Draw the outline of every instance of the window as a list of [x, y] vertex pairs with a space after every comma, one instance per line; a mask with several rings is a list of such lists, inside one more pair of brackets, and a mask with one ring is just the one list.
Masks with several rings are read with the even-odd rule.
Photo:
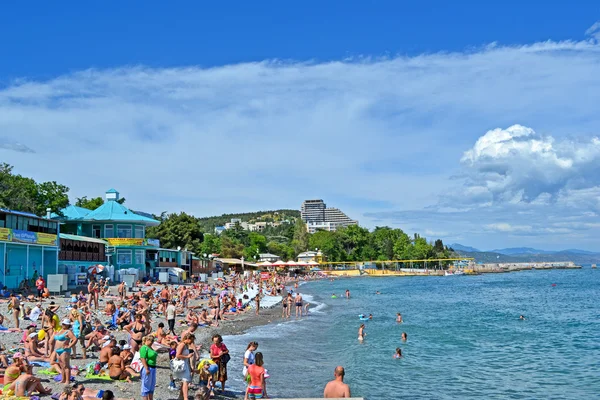
[[110, 225], [105, 225], [105, 238], [114, 238], [114, 228], [112, 224]]
[[132, 238], [132, 229], [131, 225], [117, 225], [117, 237], [120, 238]]
[[132, 264], [132, 251], [130, 250], [123, 250], [119, 249], [118, 251], [117, 249], [117, 264], [119, 265]]
[[16, 217], [13, 215], [8, 214], [7, 217], [6, 227], [12, 229], [16, 229]]
[[141, 238], [143, 239], [145, 237], [144, 232], [144, 226], [135, 225], [135, 238]]
[[92, 228], [92, 237], [95, 238], [101, 238], [101, 226], [99, 225], [93, 225]]
[[145, 263], [145, 254], [144, 256], [145, 251], [143, 250], [135, 250], [135, 264], [140, 265], [144, 265]]

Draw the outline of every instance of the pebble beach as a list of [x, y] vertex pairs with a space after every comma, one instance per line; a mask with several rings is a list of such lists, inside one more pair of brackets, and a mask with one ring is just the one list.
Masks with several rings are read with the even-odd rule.
[[[279, 307], [265, 308], [261, 307], [259, 315], [255, 315], [255, 308], [249, 307], [242, 313], [235, 315], [226, 315], [224, 320], [219, 321], [219, 327], [211, 326], [199, 326], [195, 333], [196, 338], [195, 345], [200, 347], [200, 359], [209, 358], [209, 350], [214, 333], [225, 336], [242, 334], [252, 327], [268, 324], [280, 317], [281, 312]], [[117, 398], [130, 399], [140, 399], [140, 378], [132, 378], [132, 382], [105, 380], [107, 379], [86, 378], [86, 370], [89, 365], [98, 361], [99, 351], [92, 351], [88, 350], [87, 359], [82, 359], [79, 343], [77, 349], [77, 358], [71, 358], [71, 367], [76, 366], [80, 368], [80, 373], [75, 376], [75, 381], [84, 384], [87, 389], [102, 390], [111, 389]], [[157, 381], [154, 398], [162, 400], [173, 399], [178, 399], [180, 395], [179, 390], [169, 390], [170, 375], [168, 350], [159, 353], [157, 364]], [[7, 350], [3, 352], [10, 359], [15, 352], [23, 352], [21, 340], [24, 332], [1, 331], [0, 336], [0, 344]], [[40, 373], [47, 368], [40, 366], [34, 366], [33, 372], [35, 376], [41, 379], [43, 386], [52, 388], [52, 395], [61, 393], [65, 385], [55, 382], [54, 377]], [[92, 315], [105, 322], [111, 318], [103, 313], [106, 302], [112, 300], [117, 302], [116, 287], [112, 286], [109, 294], [101, 298], [98, 310], [93, 310]], [[51, 300], [61, 307], [56, 314], [62, 319], [67, 315], [68, 298], [57, 296], [46, 299], [41, 306], [46, 307]], [[231, 390], [226, 386], [225, 392], [215, 391], [215, 398], [243, 399], [245, 394]], [[3, 301], [0, 305], [0, 310], [5, 317], [4, 324], [6, 328], [14, 328], [12, 316], [7, 313], [8, 301]], [[159, 323], [167, 324], [166, 318], [162, 314], [152, 311], [151, 316], [152, 331], [156, 332]], [[242, 360], [232, 359], [228, 366], [228, 374], [242, 374]], [[184, 324], [186, 314], [177, 314], [175, 331], [178, 335], [188, 327]], [[191, 298], [188, 305], [189, 308], [201, 307], [207, 305], [208, 299]], [[112, 330], [111, 333], [117, 341], [129, 339], [129, 333], [123, 330]], [[33, 307], [37, 301], [22, 301], [22, 305], [26, 307]], [[21, 329], [31, 325], [31, 321], [21, 320], [20, 325]], [[149, 287], [142, 287], [137, 290], [145, 293]], [[189, 399], [193, 398], [195, 392], [190, 390]], [[197, 374], [194, 378], [194, 385], [198, 383]], [[37, 329], [42, 328], [38, 320]], [[49, 395], [40, 397], [50, 399]]]

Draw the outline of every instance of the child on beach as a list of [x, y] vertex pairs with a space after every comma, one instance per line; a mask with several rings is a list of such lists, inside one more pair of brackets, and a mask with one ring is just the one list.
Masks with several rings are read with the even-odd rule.
[[214, 387], [213, 380], [213, 375], [210, 371], [210, 366], [212, 365], [208, 362], [205, 362], [202, 367], [202, 368], [199, 373], [199, 381], [200, 387], [207, 387], [210, 391], [210, 397], [214, 397], [214, 393], [213, 389]]

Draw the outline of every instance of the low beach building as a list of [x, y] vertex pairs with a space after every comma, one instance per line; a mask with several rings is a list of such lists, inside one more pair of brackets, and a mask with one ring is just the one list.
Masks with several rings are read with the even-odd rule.
[[107, 260], [106, 251], [107, 241], [100, 239], [63, 233], [60, 233], [60, 245], [58, 257], [58, 263], [57, 274], [68, 274], [68, 287], [71, 288], [78, 286], [85, 285], [87, 281], [87, 274], [89, 269], [96, 265], [107, 265]]
[[[119, 202], [119, 192], [111, 188], [106, 194], [104, 203], [93, 211], [83, 208], [71, 205], [62, 210], [60, 215], [52, 215], [56, 220], [61, 222], [61, 231], [70, 235], [94, 239], [99, 239], [106, 243], [105, 260], [109, 267], [109, 277], [116, 281], [120, 280], [119, 276], [125, 272], [129, 274], [136, 273], [138, 277], [153, 276], [153, 268], [159, 267], [158, 258], [160, 244], [158, 240], [145, 238], [145, 232], [148, 227], [159, 225], [160, 221], [141, 215], [137, 214]], [[80, 273], [82, 268], [78, 268], [76, 273]], [[68, 267], [69, 263], [62, 264]]]
[[58, 244], [59, 224], [51, 219], [39, 217], [33, 214], [0, 208], [0, 257], [1, 285], [11, 289], [18, 288], [20, 283], [25, 279], [29, 280], [41, 274], [46, 279], [48, 275], [57, 273], [58, 255]]

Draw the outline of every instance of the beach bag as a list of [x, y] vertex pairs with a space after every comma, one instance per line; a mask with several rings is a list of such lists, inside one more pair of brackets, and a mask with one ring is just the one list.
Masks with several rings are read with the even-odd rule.
[[185, 360], [174, 358], [171, 363], [172, 364], [172, 368], [174, 372], [180, 372], [184, 371], [185, 367]]
[[221, 360], [223, 364], [227, 364], [230, 360], [231, 358], [229, 354], [228, 353], [221, 355]]
[[130, 365], [133, 370], [138, 373], [140, 372], [143, 366], [142, 361], [141, 363], [140, 355], [139, 351], [134, 354], [134, 357]]

